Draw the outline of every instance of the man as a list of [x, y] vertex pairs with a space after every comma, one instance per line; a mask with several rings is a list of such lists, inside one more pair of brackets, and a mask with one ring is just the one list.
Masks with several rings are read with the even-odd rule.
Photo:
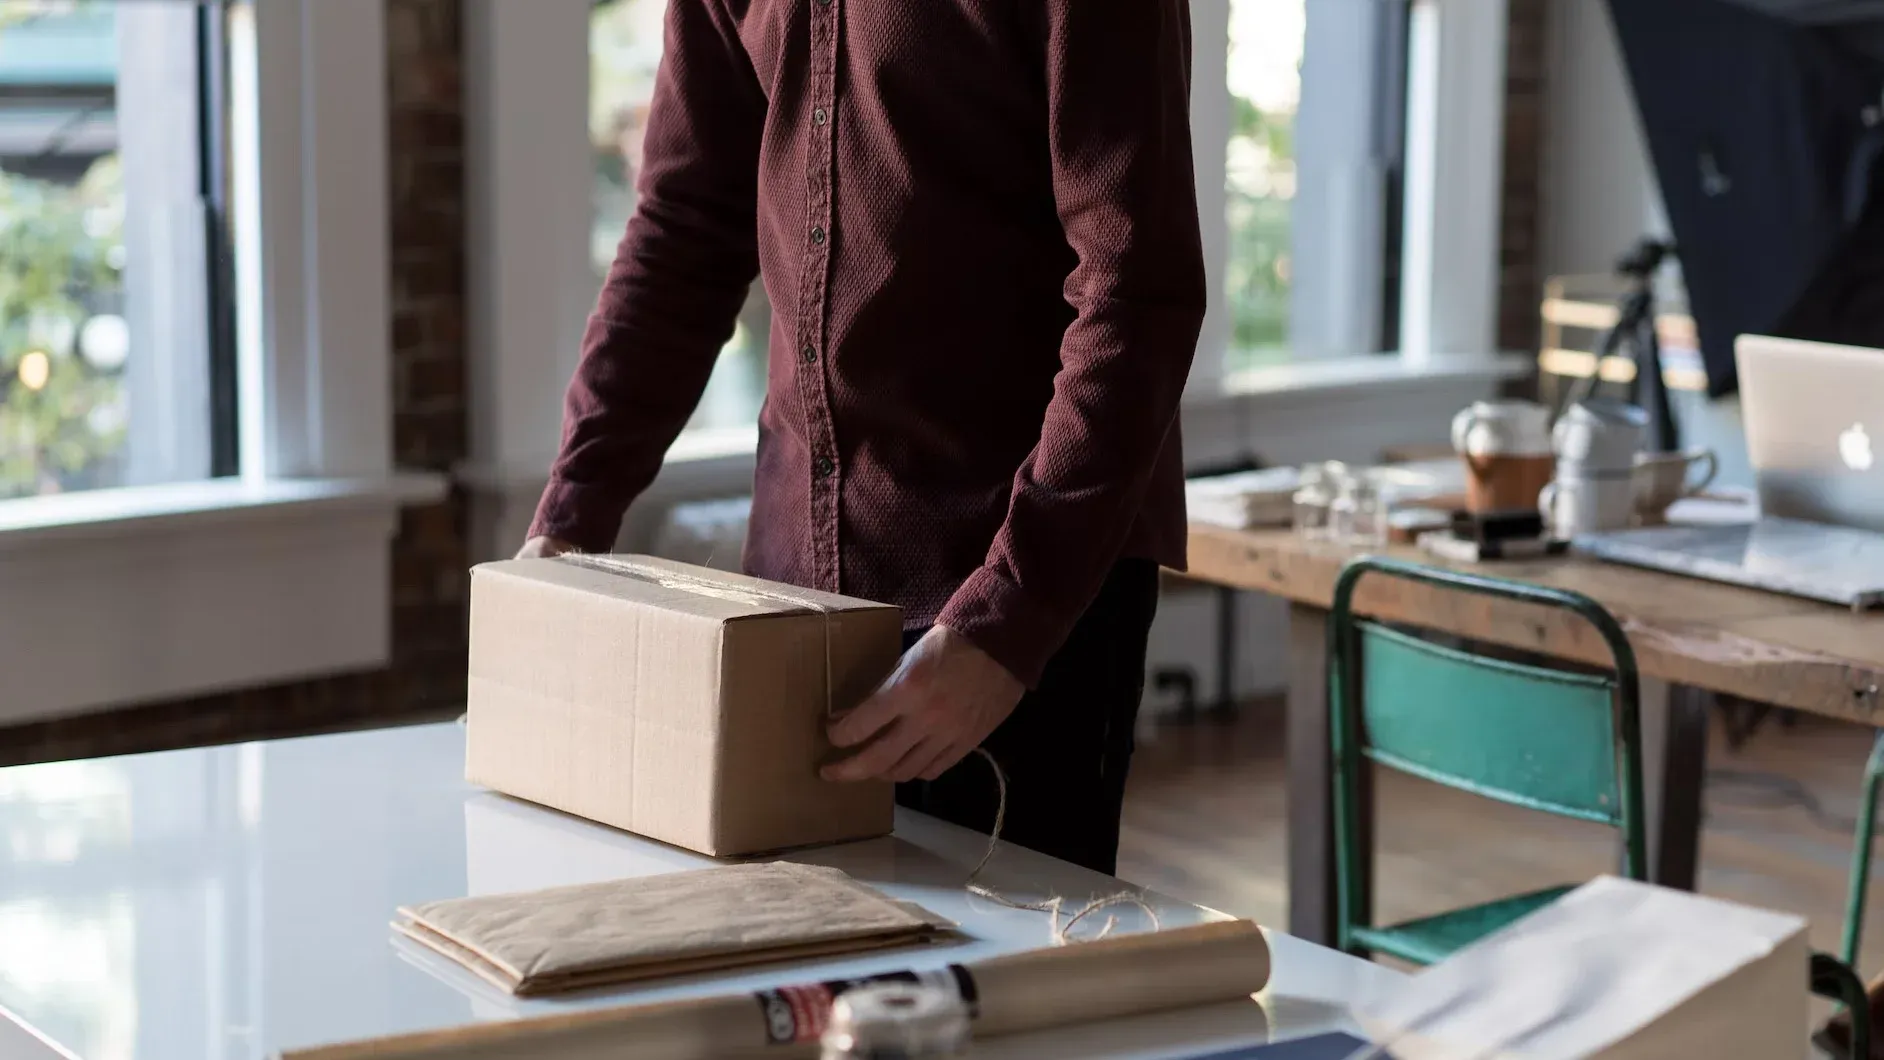
[[996, 814], [995, 783], [985, 763], [965, 757], [984, 744], [1010, 777], [1007, 839], [1110, 873], [1160, 565], [1184, 562], [1182, 471], [1175, 417], [1206, 303], [1188, 128], [1189, 30], [1187, 0], [670, 0], [636, 209], [587, 329], [582, 362], [568, 393], [563, 443], [523, 555], [609, 548], [627, 504], [648, 484], [697, 401], [755, 272], [774, 305], [746, 568], [761, 577], [898, 604], [904, 610], [907, 654], [874, 696], [831, 727], [833, 743], [856, 752], [825, 771], [830, 780], [894, 779], [901, 803], [986, 831]]

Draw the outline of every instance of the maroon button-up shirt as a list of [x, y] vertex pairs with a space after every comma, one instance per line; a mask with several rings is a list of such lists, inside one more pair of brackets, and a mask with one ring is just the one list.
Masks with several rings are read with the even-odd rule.
[[939, 621], [962, 633], [1031, 686], [1120, 557], [1183, 564], [1185, 533], [1177, 413], [1206, 302], [1188, 121], [1189, 29], [1186, 0], [669, 0], [665, 44], [646, 135], [638, 204], [587, 330], [581, 366], [568, 392], [563, 445], [532, 529], [591, 550], [609, 547], [629, 501], [646, 487], [697, 401], [756, 273], [774, 306], [746, 567], [758, 576], [900, 604], [911, 629]]

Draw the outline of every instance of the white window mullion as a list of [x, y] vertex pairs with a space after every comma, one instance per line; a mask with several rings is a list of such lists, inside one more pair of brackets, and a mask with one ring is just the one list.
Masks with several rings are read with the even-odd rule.
[[387, 151], [384, 9], [380, 0], [256, 0], [232, 31], [234, 93], [255, 92], [254, 110], [235, 121], [236, 172], [240, 313], [250, 315], [240, 331], [245, 477], [384, 476], [390, 469], [390, 370]]
[[1482, 355], [1495, 353], [1507, 0], [1415, 0], [1409, 30], [1402, 299], [1400, 345], [1405, 358], [1422, 364], [1443, 353]]
[[1298, 180], [1291, 210], [1291, 262], [1290, 347], [1295, 358], [1311, 358], [1372, 353], [1382, 348], [1381, 317], [1387, 183], [1390, 161], [1385, 155], [1383, 108], [1399, 94], [1387, 91], [1384, 80], [1399, 71], [1382, 59], [1393, 16], [1386, 1], [1332, 3], [1311, 1], [1306, 4], [1301, 97], [1294, 140]]
[[142, 485], [208, 477], [211, 445], [209, 278], [206, 218], [200, 192], [200, 124], [197, 9], [185, 4], [125, 4], [114, 10], [118, 48], [117, 123], [124, 192], [125, 316], [132, 345], [124, 367], [128, 408], [125, 485]]
[[1192, 140], [1202, 241], [1210, 297], [1188, 385], [1189, 392], [1208, 395], [1221, 389], [1230, 351], [1231, 317], [1226, 301], [1229, 242], [1226, 181], [1229, 139], [1232, 126], [1232, 104], [1227, 77], [1230, 39], [1230, 0], [1193, 0], [1191, 7], [1193, 42], [1193, 70], [1191, 96]]
[[595, 179], [588, 125], [590, 86], [590, 3], [586, 0], [471, 0], [465, 5], [468, 328], [472, 402], [470, 438], [473, 464], [498, 475], [519, 469], [547, 470], [559, 435], [562, 395], [578, 363], [583, 328], [598, 285], [589, 257]]
[[308, 242], [308, 295], [317, 309], [308, 315], [311, 361], [307, 450], [294, 472], [305, 475], [377, 477], [391, 471], [390, 249], [387, 62], [384, 0], [304, 0], [305, 163], [315, 178], [306, 200], [305, 226]]

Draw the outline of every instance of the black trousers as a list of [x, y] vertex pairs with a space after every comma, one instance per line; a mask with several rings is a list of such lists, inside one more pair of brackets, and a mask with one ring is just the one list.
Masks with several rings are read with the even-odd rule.
[[[1159, 580], [1157, 565], [1144, 559], [1118, 563], [1060, 651], [1051, 659], [1038, 686], [1023, 697], [1013, 714], [982, 744], [1008, 775], [1009, 793], [1003, 840], [1107, 874], [1115, 875], [1121, 811], [1145, 672], [1148, 634], [1157, 607]], [[935, 780], [898, 784], [897, 803], [984, 833], [991, 831], [998, 802], [995, 780], [985, 760], [973, 754]], [[905, 635], [910, 644], [920, 632]]]

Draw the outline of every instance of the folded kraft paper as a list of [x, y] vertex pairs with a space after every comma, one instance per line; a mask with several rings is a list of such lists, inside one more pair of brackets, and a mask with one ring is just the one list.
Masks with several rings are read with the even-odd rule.
[[833, 755], [825, 734], [830, 716], [860, 703], [890, 671], [901, 652], [901, 615], [891, 607], [644, 556], [573, 556], [485, 563], [472, 571], [466, 779], [498, 791], [713, 856], [742, 856], [883, 835], [892, 828], [893, 792], [888, 783], [838, 784], [821, 780], [817, 769]]
[[513, 894], [438, 901], [403, 909], [395, 929], [515, 995], [536, 995], [778, 961], [862, 951], [917, 942], [950, 929], [950, 923], [912, 904], [896, 901], [832, 868], [782, 863], [731, 866]]

